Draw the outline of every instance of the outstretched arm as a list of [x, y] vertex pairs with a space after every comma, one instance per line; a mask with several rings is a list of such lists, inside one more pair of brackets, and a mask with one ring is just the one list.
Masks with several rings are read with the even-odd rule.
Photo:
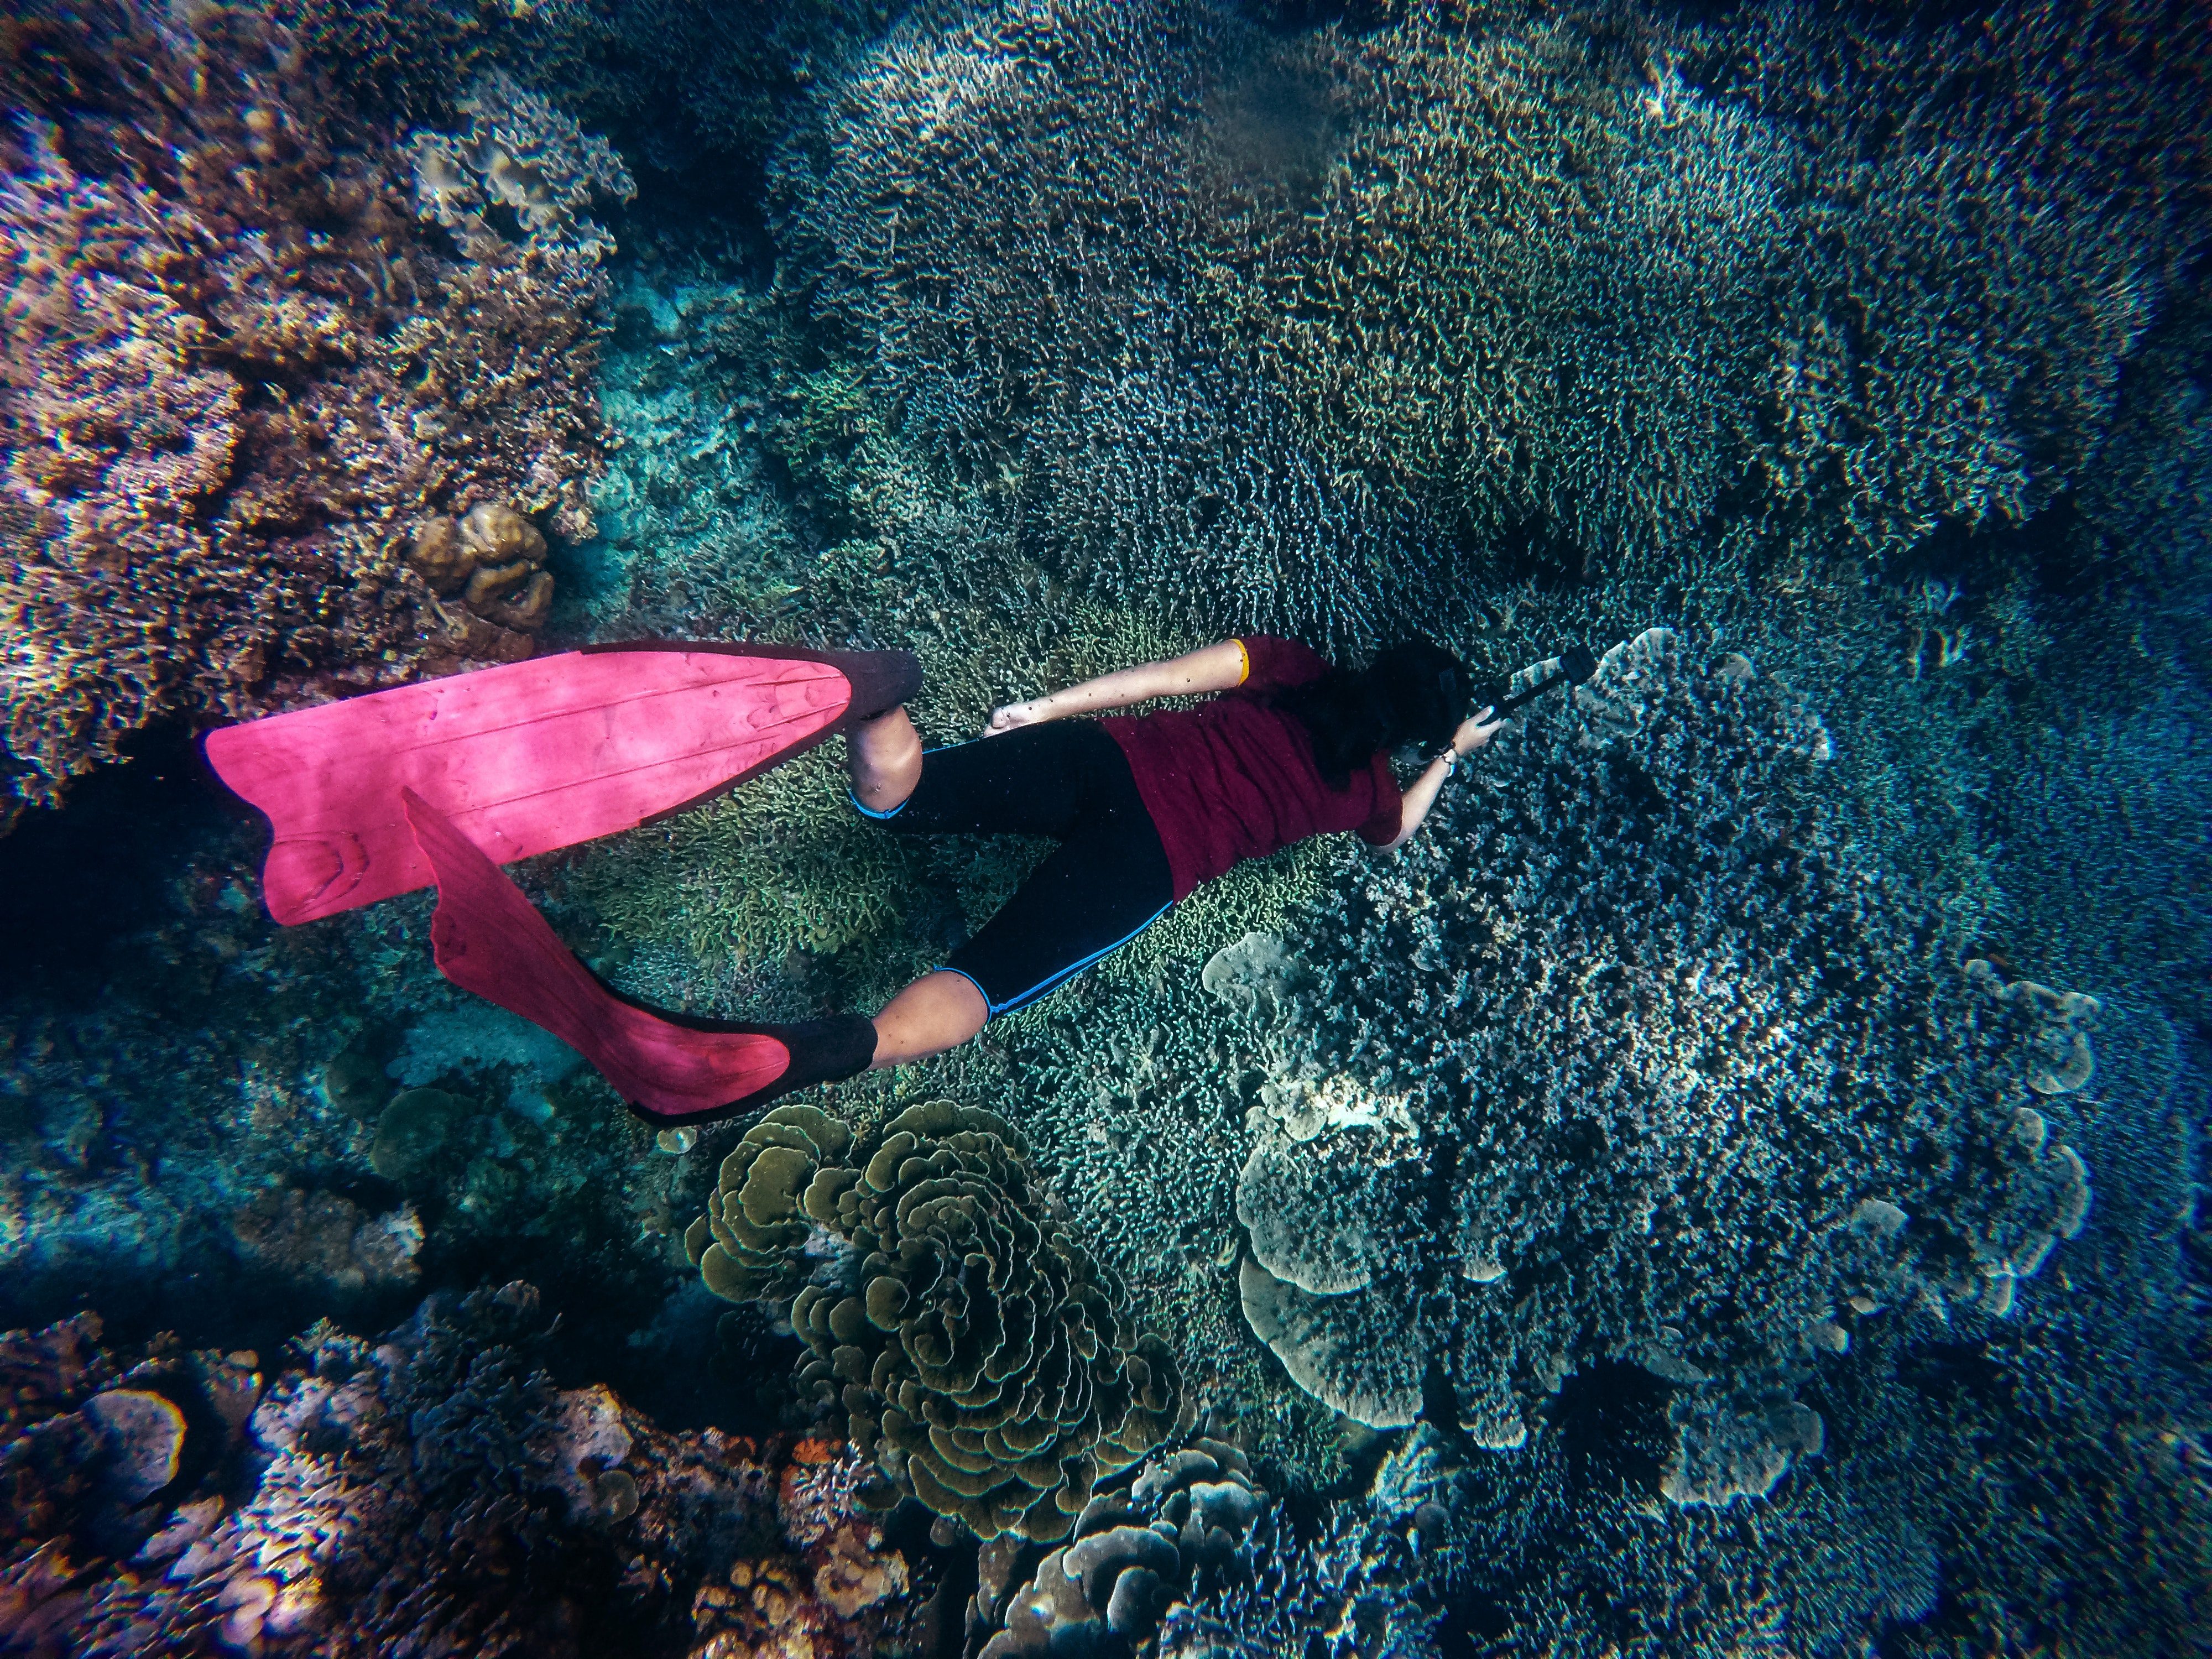
[[1000, 735], [1028, 726], [1072, 716], [1103, 712], [1161, 697], [1203, 694], [1231, 690], [1244, 682], [1248, 661], [1243, 644], [1233, 638], [1168, 660], [1152, 662], [1102, 676], [1048, 695], [995, 709], [986, 726], [984, 736]]
[[1401, 811], [1401, 826], [1396, 836], [1378, 850], [1390, 850], [1401, 845], [1417, 831], [1433, 805], [1449, 774], [1448, 760], [1455, 757], [1462, 758], [1486, 744], [1504, 722], [1489, 719], [1492, 710], [1487, 706], [1457, 728], [1448, 750], [1434, 758], [1420, 776], [1404, 793]]

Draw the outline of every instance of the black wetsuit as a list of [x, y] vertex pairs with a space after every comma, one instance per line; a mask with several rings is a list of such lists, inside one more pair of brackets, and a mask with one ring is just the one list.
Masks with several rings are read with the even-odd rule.
[[1007, 734], [925, 752], [921, 777], [908, 799], [890, 812], [875, 812], [854, 801], [864, 815], [901, 834], [1043, 835], [1060, 842], [998, 913], [942, 964], [978, 986], [993, 1016], [1023, 1007], [1135, 937], [1173, 902], [1173, 880], [1166, 852], [1121, 748], [1091, 719], [1073, 719], [1025, 727]]

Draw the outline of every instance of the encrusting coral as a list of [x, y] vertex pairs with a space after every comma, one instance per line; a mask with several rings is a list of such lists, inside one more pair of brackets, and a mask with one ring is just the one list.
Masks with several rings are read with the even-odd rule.
[[1446, 801], [1438, 830], [1326, 911], [1306, 945], [1316, 981], [1298, 1035], [1303, 1069], [1403, 1097], [1413, 1131], [1351, 1126], [1305, 1143], [1262, 1139], [1238, 1191], [1253, 1241], [1241, 1278], [1246, 1315], [1304, 1389], [1373, 1425], [1409, 1424], [1442, 1378], [1471, 1437], [1502, 1448], [1525, 1439], [1530, 1409], [1587, 1365], [1623, 1358], [1674, 1385], [1668, 1496], [1704, 1504], [1769, 1489], [1796, 1454], [1819, 1449], [1820, 1419], [1791, 1392], [1863, 1317], [1902, 1303], [2008, 1310], [2015, 1285], [2082, 1225], [2089, 1196], [2081, 1159], [2049, 1138], [2036, 1092], [2087, 1067], [2082, 1000], [1984, 986], [1986, 970], [1962, 971], [1937, 917], [1899, 886], [1854, 866], [1820, 779], [1829, 741], [1819, 720], [1784, 689], [1727, 660], [1708, 673], [1674, 636], [1658, 629], [1610, 651], [1571, 708], [1498, 744], [1474, 788]]
[[811, 1106], [776, 1107], [746, 1133], [724, 1162], [708, 1212], [686, 1233], [685, 1244], [709, 1289], [728, 1300], [766, 1299], [782, 1305], [812, 1352], [799, 1370], [800, 1385], [846, 1412], [849, 1437], [896, 1486], [987, 1540], [1006, 1533], [1042, 1542], [1066, 1537], [1101, 1478], [1131, 1465], [1174, 1429], [1182, 1401], [1176, 1361], [1164, 1341], [1131, 1328], [1119, 1287], [1050, 1215], [1020, 1138], [1002, 1119], [979, 1109], [937, 1099], [906, 1108], [858, 1146], [844, 1124]]
[[[501, 592], [504, 611], [454, 616], [425, 591], [406, 566], [421, 514], [495, 506], [570, 537], [589, 531], [583, 491], [600, 462], [592, 383], [605, 239], [576, 236], [579, 192], [625, 193], [620, 168], [542, 104], [498, 82], [478, 95], [475, 149], [535, 221], [526, 239], [472, 234], [463, 249], [415, 216], [406, 156], [355, 117], [281, 26], [252, 5], [149, 11], [92, 0], [53, 0], [12, 27], [0, 83], [10, 123], [2, 135], [5, 370], [0, 370], [0, 529], [9, 557], [0, 590], [9, 756], [7, 810], [58, 800], [69, 779], [118, 754], [135, 730], [161, 718], [219, 720], [474, 658], [526, 656], [547, 593]], [[568, 143], [525, 144], [518, 124]]]

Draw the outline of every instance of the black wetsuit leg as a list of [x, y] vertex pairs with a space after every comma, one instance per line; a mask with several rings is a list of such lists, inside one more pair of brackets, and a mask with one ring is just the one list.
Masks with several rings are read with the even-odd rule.
[[921, 778], [908, 800], [889, 813], [860, 811], [896, 833], [1051, 836], [1061, 842], [1027, 878], [1004, 907], [943, 965], [975, 983], [994, 1016], [1019, 1008], [1085, 969], [1139, 933], [1173, 902], [1172, 877], [1164, 849], [1120, 746], [1092, 720], [1072, 720], [1026, 727], [1012, 733], [925, 753]]

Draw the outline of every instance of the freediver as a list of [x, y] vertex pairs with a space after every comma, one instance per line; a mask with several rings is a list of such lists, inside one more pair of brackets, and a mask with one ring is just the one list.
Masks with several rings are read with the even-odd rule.
[[[276, 920], [295, 926], [435, 883], [431, 946], [446, 977], [551, 1032], [590, 1060], [638, 1115], [660, 1127], [709, 1121], [748, 1111], [793, 1090], [922, 1058], [958, 1045], [1124, 945], [1175, 903], [1241, 863], [1321, 834], [1352, 833], [1378, 850], [1399, 847], [1419, 830], [1458, 762], [1487, 743], [1508, 711], [1593, 672], [1589, 652], [1572, 647], [1538, 684], [1479, 690], [1460, 660], [1431, 641], [1409, 639], [1351, 671], [1288, 639], [1252, 633], [996, 709], [977, 740], [925, 750], [903, 705], [921, 686], [921, 663], [906, 651], [847, 652], [741, 642], [650, 641], [582, 649], [268, 716], [209, 734], [210, 763], [272, 823], [263, 894]], [[501, 865], [647, 824], [704, 803], [839, 732], [846, 735], [853, 805], [890, 834], [1031, 834], [1059, 843], [982, 928], [873, 1016], [835, 1012], [786, 1024], [741, 1024], [647, 1006], [600, 979], [561, 939]], [[1391, 758], [1415, 744], [1430, 757], [1416, 781], [1401, 791]], [[1167, 697], [1206, 699], [1177, 709], [1115, 713]]]
[[[1129, 942], [1174, 904], [1239, 864], [1321, 834], [1351, 832], [1376, 849], [1396, 848], [1418, 830], [1456, 765], [1499, 729], [1489, 707], [1462, 718], [1474, 691], [1472, 676], [1452, 653], [1424, 639], [1392, 645], [1361, 670], [1338, 669], [1304, 645], [1258, 633], [1115, 672], [993, 712], [981, 739], [926, 750], [902, 704], [854, 727], [848, 735], [853, 803], [864, 816], [895, 833], [1046, 836], [1060, 842], [1004, 906], [940, 967], [902, 990], [871, 1021], [870, 1067], [895, 1066], [947, 1050], [975, 1036], [990, 1018], [1023, 1007]], [[1401, 793], [1390, 757], [1415, 743], [1431, 757], [1418, 779]], [[1163, 698], [1211, 696], [1194, 708], [1124, 715], [1109, 713]]]

